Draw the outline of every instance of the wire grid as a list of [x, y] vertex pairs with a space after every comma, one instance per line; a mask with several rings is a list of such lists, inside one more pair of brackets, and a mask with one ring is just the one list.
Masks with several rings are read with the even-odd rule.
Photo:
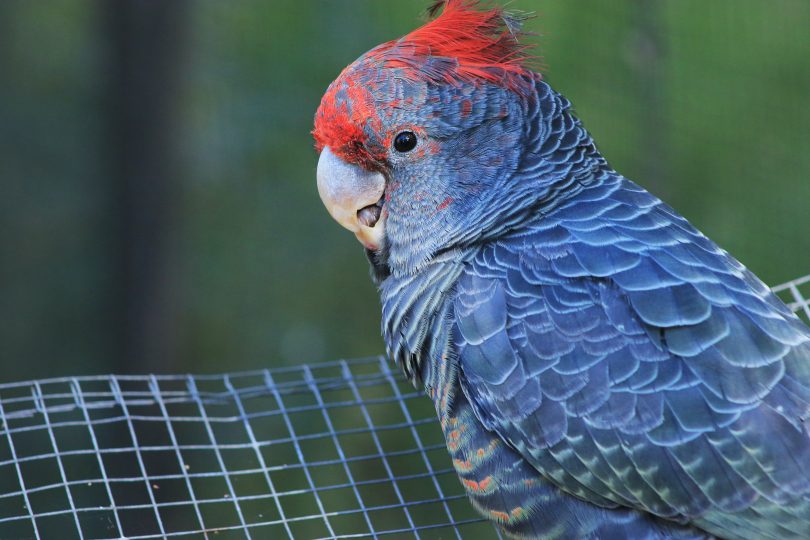
[[[430, 400], [412, 388], [382, 357], [221, 375], [163, 375], [72, 377], [0, 385], [0, 538], [77, 539], [146, 538], [418, 538], [493, 538], [501, 535], [472, 510], [453, 471]], [[793, 310], [810, 323], [810, 275], [773, 288]]]
[[465, 499], [450, 462], [430, 400], [407, 384], [382, 357], [223, 375], [171, 375], [74, 377], [0, 385], [0, 538], [252, 538], [361, 538], [365, 537], [432, 538], [492, 537], [494, 528], [480, 520]]

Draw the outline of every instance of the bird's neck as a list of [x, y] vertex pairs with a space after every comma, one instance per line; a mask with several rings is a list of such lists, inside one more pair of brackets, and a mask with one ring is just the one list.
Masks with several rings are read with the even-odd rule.
[[542, 80], [537, 80], [534, 95], [525, 98], [520, 108], [525, 120], [519, 145], [522, 149], [516, 168], [496, 181], [480, 199], [480, 204], [486, 206], [485, 211], [470, 212], [468, 218], [460, 220], [448, 234], [453, 238], [453, 245], [461, 249], [490, 242], [529, 226], [589, 186], [597, 185], [611, 175], [615, 174], [597, 148], [593, 139], [582, 123], [573, 113], [570, 102]]
[[448, 369], [456, 363], [450, 344], [450, 338], [453, 304], [452, 299], [456, 284], [466, 262], [475, 254], [470, 250], [466, 252], [447, 252], [435, 258], [418, 272], [410, 274], [393, 274], [386, 277], [379, 285], [382, 304], [382, 330], [389, 357], [398, 364], [411, 382], [416, 386], [423, 384], [428, 392], [447, 382], [452, 373], [441, 373], [437, 366], [445, 362]]
[[504, 192], [508, 194], [505, 198], [504, 208], [499, 213], [499, 227], [490, 231], [490, 236], [497, 236], [525, 226], [530, 222], [540, 219], [587, 187], [598, 184], [611, 174], [615, 174], [597, 148], [593, 139], [580, 120], [574, 115], [569, 101], [543, 81], [537, 80], [535, 97], [527, 102], [525, 114], [527, 118], [523, 144], [526, 148], [516, 171], [505, 181]]

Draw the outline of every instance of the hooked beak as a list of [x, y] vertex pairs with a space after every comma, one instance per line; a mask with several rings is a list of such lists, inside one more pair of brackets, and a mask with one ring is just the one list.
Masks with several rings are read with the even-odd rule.
[[382, 243], [384, 221], [381, 217], [385, 187], [385, 178], [381, 173], [369, 171], [344, 161], [334, 154], [328, 146], [322, 149], [317, 168], [317, 182], [319, 194], [330, 215], [341, 225], [354, 233], [365, 247], [372, 250], [379, 250]]

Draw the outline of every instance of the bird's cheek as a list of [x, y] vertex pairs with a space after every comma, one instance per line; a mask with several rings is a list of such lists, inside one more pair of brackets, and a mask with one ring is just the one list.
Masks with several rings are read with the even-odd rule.
[[327, 146], [322, 149], [317, 168], [317, 183], [320, 196], [331, 216], [341, 225], [354, 233], [365, 247], [372, 250], [377, 250], [381, 248], [384, 232], [384, 198], [386, 183], [385, 178], [381, 173], [367, 170], [357, 165], [349, 163], [339, 157]]

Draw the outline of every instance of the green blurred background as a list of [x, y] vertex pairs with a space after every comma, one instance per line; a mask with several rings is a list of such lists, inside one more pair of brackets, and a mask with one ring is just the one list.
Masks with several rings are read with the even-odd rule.
[[[308, 130], [323, 90], [342, 68], [368, 48], [412, 30], [428, 2], [363, 0], [186, 1], [2, 0], [0, 7], [0, 363], [2, 381], [73, 374], [117, 372], [215, 372], [313, 362], [381, 353], [378, 300], [359, 243], [330, 220], [318, 198], [314, 180], [316, 158]], [[805, 0], [633, 0], [589, 1], [513, 0], [509, 7], [538, 14], [530, 23], [548, 80], [569, 98], [615, 168], [655, 192], [772, 285], [810, 272], [810, 3]]]

